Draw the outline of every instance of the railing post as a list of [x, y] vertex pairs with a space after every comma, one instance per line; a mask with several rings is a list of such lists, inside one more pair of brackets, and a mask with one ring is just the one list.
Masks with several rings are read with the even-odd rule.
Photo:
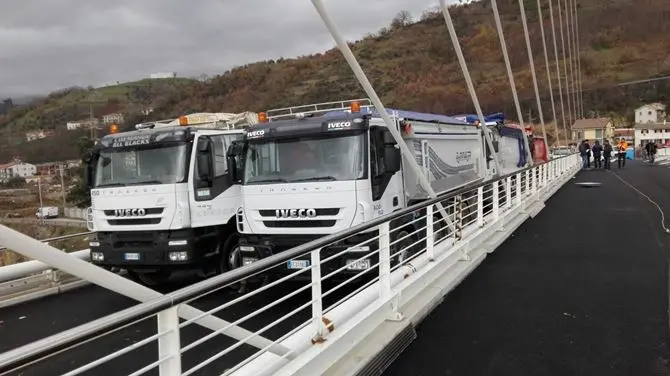
[[323, 342], [327, 333], [323, 316], [322, 296], [321, 271], [320, 248], [311, 251], [311, 278], [312, 286], [311, 284], [312, 300], [312, 321], [313, 329], [315, 334], [312, 340], [313, 343], [319, 343]]
[[531, 185], [530, 179], [530, 175], [531, 169], [528, 169], [524, 171], [525, 179], [525, 194], [526, 196], [530, 194], [530, 183]]
[[551, 181], [556, 180], [554, 179], [558, 176], [557, 171], [556, 164], [553, 160], [551, 163]]
[[[464, 208], [465, 204], [462, 195], [457, 195], [454, 197], [455, 203], [455, 215], [456, 219], [455, 224], [454, 245], [463, 240], [463, 216]], [[470, 261], [470, 257], [467, 248], [467, 244], [461, 244], [459, 248], [461, 255], [460, 261]]]
[[426, 253], [429, 261], [434, 261], [434, 230], [433, 223], [434, 225], [433, 210], [433, 205], [426, 206]]
[[485, 187], [481, 186], [477, 188], [477, 226], [481, 228], [484, 224], [484, 211], [483, 204], [484, 188]]
[[454, 197], [455, 205], [455, 218], [456, 216], [455, 226], [454, 241], [456, 242], [462, 239], [463, 215], [463, 206], [464, 204], [462, 199], [462, 195], [457, 195]]
[[547, 186], [551, 180], [551, 164], [546, 164], [545, 167], [545, 175], [544, 179], [545, 183], [545, 186]]
[[159, 365], [159, 376], [178, 376], [182, 374], [180, 348], [181, 350], [179, 324], [178, 306], [174, 306], [158, 313], [157, 318], [158, 333], [166, 333], [158, 338], [158, 359], [164, 359]]
[[517, 176], [516, 183], [516, 194], [515, 198], [518, 206], [521, 206], [522, 200], [521, 193], [523, 184], [522, 181], [522, 175], [521, 173], [517, 173], [516, 178]]
[[541, 171], [541, 165], [536, 168], [534, 168], [530, 171], [532, 177], [531, 194], [534, 195], [539, 191], [539, 175]]
[[493, 182], [492, 187], [493, 191], [492, 202], [492, 211], [493, 219], [496, 220], [499, 218], [499, 181], [497, 180]]
[[505, 191], [506, 197], [506, 207], [511, 210], [512, 204], [512, 179], [509, 175], [506, 179], [506, 187]]
[[[380, 292], [380, 298], [384, 300], [392, 299], [393, 293], [391, 286], [391, 272], [390, 268], [391, 264], [390, 243], [390, 222], [388, 221], [379, 225], [379, 270]], [[397, 294], [391, 302], [390, 313], [387, 317], [387, 319], [394, 321], [402, 320], [403, 316], [398, 310], [399, 302], [399, 297]]]
[[391, 296], [390, 273], [390, 224], [388, 221], [379, 225], [379, 265], [380, 295], [381, 298], [387, 298]]

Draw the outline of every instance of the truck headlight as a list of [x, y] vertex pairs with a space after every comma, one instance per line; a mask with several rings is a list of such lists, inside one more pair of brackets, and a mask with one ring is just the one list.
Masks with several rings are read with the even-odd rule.
[[104, 254], [101, 252], [91, 252], [91, 260], [94, 261], [100, 262], [104, 261]]
[[180, 252], [169, 252], [169, 257], [170, 261], [184, 261], [188, 259], [188, 253], [184, 251]]

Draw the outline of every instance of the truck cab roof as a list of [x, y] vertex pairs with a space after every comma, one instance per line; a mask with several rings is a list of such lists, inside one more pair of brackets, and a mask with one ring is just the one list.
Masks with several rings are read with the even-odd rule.
[[247, 128], [246, 139], [250, 140], [283, 137], [295, 137], [311, 135], [322, 133], [360, 131], [368, 128], [370, 115], [358, 113], [342, 113], [338, 116], [324, 117], [326, 116], [294, 118], [277, 120], [251, 125]]
[[162, 127], [154, 129], [142, 129], [110, 134], [104, 136], [95, 143], [95, 148], [124, 147], [161, 142], [172, 142], [187, 141], [192, 139], [192, 127], [185, 127], [175, 126], [173, 127]]

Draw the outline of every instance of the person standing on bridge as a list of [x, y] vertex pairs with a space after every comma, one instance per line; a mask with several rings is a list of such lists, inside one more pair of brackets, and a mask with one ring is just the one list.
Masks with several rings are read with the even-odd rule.
[[609, 141], [610, 140], [606, 140], [605, 139], [603, 148], [604, 164], [604, 169], [606, 170], [610, 170], [610, 163], [611, 161], [613, 148]]
[[617, 145], [618, 168], [621, 169], [619, 168], [625, 167], [626, 157], [626, 153], [628, 146], [627, 141], [623, 138], [621, 138]]
[[655, 140], [652, 140], [646, 144], [645, 148], [649, 162], [649, 163], [653, 164], [654, 162], [654, 158], [657, 151], [657, 147], [655, 142], [653, 141]]
[[596, 140], [592, 148], [592, 150], [594, 161], [594, 168], [598, 169], [598, 168], [602, 167], [601, 159], [603, 148], [600, 144], [599, 140]]
[[590, 151], [591, 153], [590, 146], [587, 140], [583, 140], [579, 147], [579, 151], [582, 158], [583, 164], [582, 168], [585, 170], [590, 167]]

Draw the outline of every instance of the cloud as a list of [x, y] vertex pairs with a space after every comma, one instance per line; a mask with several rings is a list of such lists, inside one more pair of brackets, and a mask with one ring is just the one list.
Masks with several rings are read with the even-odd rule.
[[[310, 0], [118, 0], [114, 1], [82, 0], [3, 0], [0, 19], [0, 95], [22, 95], [42, 93], [74, 85], [100, 85], [108, 82], [125, 81], [143, 78], [154, 72], [176, 72], [180, 76], [196, 76], [203, 73], [216, 74], [238, 65], [266, 59], [296, 56], [318, 52], [334, 47], [332, 39]], [[341, 31], [349, 41], [387, 25], [400, 10], [407, 10], [416, 18], [423, 10], [436, 5], [436, 0], [325, 0], [326, 6]]]

